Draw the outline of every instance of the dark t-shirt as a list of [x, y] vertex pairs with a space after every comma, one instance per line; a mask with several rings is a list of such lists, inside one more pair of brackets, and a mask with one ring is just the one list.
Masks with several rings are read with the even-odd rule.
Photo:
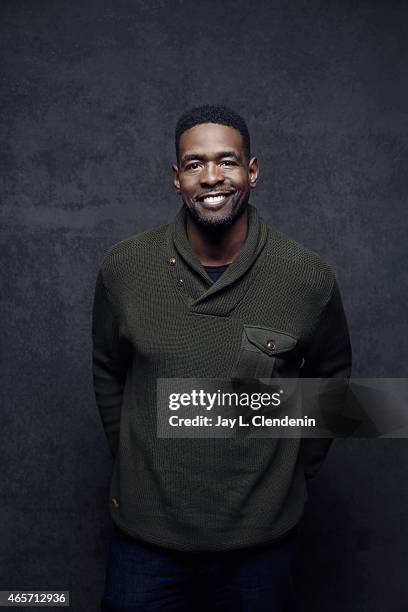
[[227, 268], [228, 268], [230, 264], [224, 264], [226, 265], [218, 266], [204, 266], [204, 268], [207, 273], [213, 282], [216, 282]]

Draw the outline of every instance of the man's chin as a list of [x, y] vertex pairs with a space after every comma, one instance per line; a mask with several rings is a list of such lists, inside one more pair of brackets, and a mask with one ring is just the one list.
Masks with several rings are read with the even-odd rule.
[[191, 208], [185, 205], [187, 211], [197, 224], [203, 227], [210, 228], [226, 228], [232, 225], [240, 215], [245, 207], [241, 207], [241, 209], [235, 209], [223, 211], [224, 210], [216, 211], [201, 211], [195, 206]]

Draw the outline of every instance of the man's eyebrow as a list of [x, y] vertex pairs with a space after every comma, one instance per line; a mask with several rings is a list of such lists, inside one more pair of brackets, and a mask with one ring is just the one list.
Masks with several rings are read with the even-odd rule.
[[231, 157], [237, 160], [241, 159], [240, 158], [238, 154], [236, 152], [232, 151], [225, 151], [218, 154], [217, 157], [222, 158], [227, 157]]
[[192, 160], [197, 160], [202, 161], [204, 158], [204, 156], [197, 154], [192, 153], [194, 154], [189, 154], [184, 156], [181, 161], [183, 163], [185, 163]]
[[[188, 154], [184, 156], [181, 160], [183, 164], [189, 161], [196, 160], [202, 161], [204, 160], [204, 156], [199, 154], [197, 154], [191, 153], [193, 154]], [[218, 153], [217, 153], [216, 157], [218, 158], [231, 157], [238, 160], [240, 159], [238, 155], [233, 151], [223, 151]]]

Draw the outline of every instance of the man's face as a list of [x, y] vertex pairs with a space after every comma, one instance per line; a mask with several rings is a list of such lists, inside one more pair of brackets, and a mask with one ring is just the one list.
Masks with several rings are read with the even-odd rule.
[[231, 225], [240, 215], [248, 204], [250, 189], [255, 187], [258, 176], [258, 163], [255, 157], [250, 160], [246, 158], [243, 140], [239, 131], [232, 127], [210, 123], [197, 125], [181, 134], [179, 146], [180, 156], [178, 166], [173, 164], [173, 179], [176, 190], [180, 192], [185, 205], [194, 219], [201, 225], [208, 227], [225, 227]]

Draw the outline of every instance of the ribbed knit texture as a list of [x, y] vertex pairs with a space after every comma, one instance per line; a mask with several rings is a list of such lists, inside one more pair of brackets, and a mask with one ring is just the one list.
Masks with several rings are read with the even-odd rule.
[[289, 334], [297, 339], [296, 348], [278, 357], [280, 375], [301, 375], [309, 377], [349, 376], [351, 353], [346, 321], [333, 271], [318, 256], [265, 224], [254, 207], [248, 206], [248, 237], [239, 255], [214, 284], [190, 247], [185, 227], [186, 211], [181, 207], [174, 222], [128, 238], [112, 247], [103, 257], [96, 284], [93, 314], [93, 364], [95, 397], [114, 459], [110, 496], [118, 502], [111, 506], [112, 517], [117, 526], [134, 538], [174, 549], [196, 551], [234, 549], [273, 541], [291, 529], [301, 517], [306, 496], [305, 476], [312, 476], [319, 468], [330, 443], [323, 440], [271, 439], [266, 438], [190, 439], [158, 439], [156, 433], [156, 378], [229, 378], [235, 371], [239, 357], [244, 325], [259, 326]]

